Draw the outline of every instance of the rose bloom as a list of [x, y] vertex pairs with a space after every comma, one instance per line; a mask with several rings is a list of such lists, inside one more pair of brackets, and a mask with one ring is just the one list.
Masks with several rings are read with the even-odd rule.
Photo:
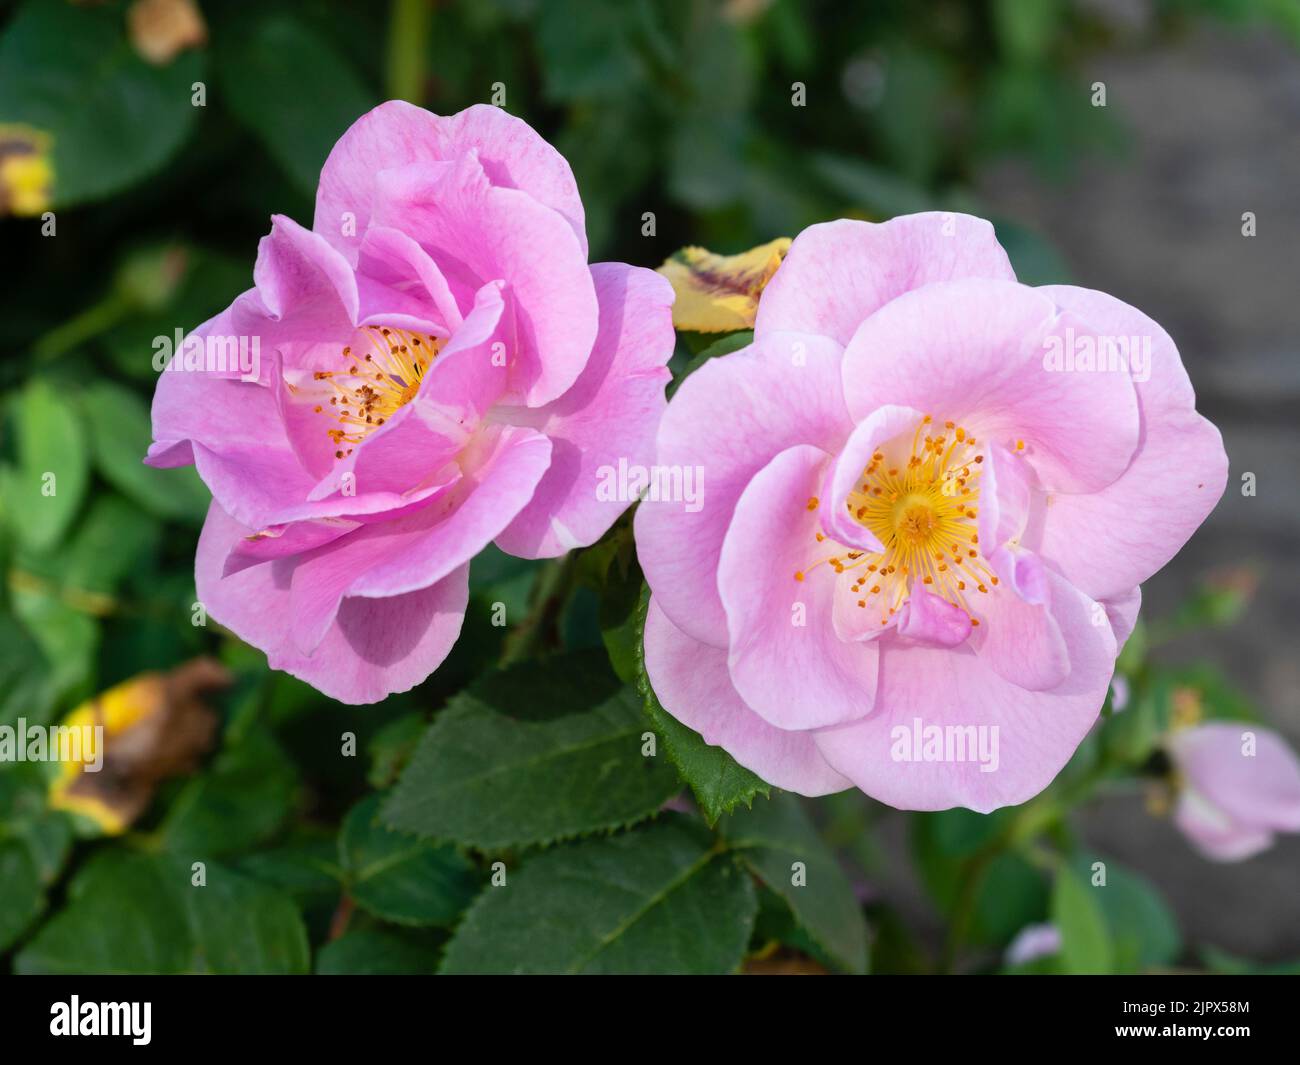
[[878, 224], [844, 220], [811, 227], [799, 236], [762, 295], [751, 346], [705, 364], [680, 386], [658, 430], [658, 464], [704, 467], [703, 508], [646, 502], [636, 514], [637, 550], [653, 594], [646, 622], [644, 661], [664, 708], [774, 785], [811, 796], [855, 786], [893, 807], [927, 810], [963, 806], [982, 812], [1028, 800], [1054, 778], [1099, 715], [1119, 649], [1135, 623], [1142, 582], [1168, 562], [1215, 505], [1225, 486], [1227, 462], [1217, 430], [1195, 412], [1193, 391], [1172, 340], [1152, 319], [1109, 295], [1076, 287], [1020, 285], [988, 222], [960, 214], [917, 214]]
[[1277, 732], [1242, 722], [1215, 721], [1174, 732], [1165, 745], [1174, 764], [1179, 788], [1174, 814], [1175, 823], [1205, 858], [1218, 861], [1236, 861], [1251, 857], [1272, 845], [1276, 831], [1300, 832], [1300, 761]]
[[346, 703], [372, 702], [421, 682], [443, 661], [459, 634], [467, 604], [469, 560], [490, 542], [526, 559], [553, 556], [598, 540], [628, 503], [596, 496], [601, 465], [649, 462], [673, 343], [670, 285], [653, 272], [617, 263], [588, 265], [582, 204], [567, 162], [525, 123], [492, 106], [476, 106], [446, 119], [397, 101], [366, 114], [338, 141], [322, 170], [311, 231], [280, 215], [259, 247], [251, 289], [195, 332], [158, 382], [148, 463], [164, 468], [192, 462], [214, 496], [196, 555], [197, 594], [212, 617], [267, 654], [270, 663]]

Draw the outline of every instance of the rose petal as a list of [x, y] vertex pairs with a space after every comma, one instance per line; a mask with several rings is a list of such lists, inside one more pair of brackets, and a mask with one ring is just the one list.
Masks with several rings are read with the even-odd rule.
[[671, 376], [666, 366], [676, 343], [670, 320], [671, 288], [652, 271], [610, 262], [591, 267], [600, 308], [600, 328], [589, 361], [575, 384], [558, 400], [534, 411], [517, 408], [501, 412], [501, 417], [535, 427], [552, 441], [552, 462], [531, 501], [497, 540], [500, 549], [524, 558], [553, 557], [571, 549], [592, 544], [602, 536], [633, 500], [601, 492], [602, 477], [619, 466], [649, 468], [654, 462], [654, 437], [665, 407], [664, 386]]
[[586, 258], [586, 244], [583, 206], [568, 162], [523, 121], [492, 105], [475, 105], [451, 117], [438, 116], [402, 101], [391, 101], [380, 105], [356, 121], [334, 146], [323, 168], [317, 194], [314, 228], [355, 262], [359, 245], [370, 224], [376, 193], [376, 160], [382, 160], [385, 167], [453, 159], [471, 150], [477, 152], [493, 185], [522, 190], [539, 203], [557, 211], [571, 227]]
[[1218, 503], [1226, 485], [1228, 462], [1218, 430], [1194, 411], [1195, 396], [1172, 339], [1159, 325], [1137, 310], [1104, 293], [1065, 286], [1054, 286], [1041, 290], [1059, 305], [1087, 319], [1093, 329], [1115, 336], [1151, 337], [1150, 378], [1135, 383], [1141, 414], [1141, 431], [1131, 464], [1115, 482], [1087, 495], [1054, 494], [1040, 515], [1037, 549], [1075, 584], [1097, 598], [1108, 599], [1123, 594], [1162, 568], [1177, 552]]
[[675, 626], [651, 598], [645, 625], [645, 663], [648, 676], [661, 705], [681, 723], [700, 733], [706, 743], [722, 747], [741, 764], [775, 786], [804, 795], [815, 796], [842, 790], [852, 784], [828, 766], [809, 733], [777, 729], [747, 707], [730, 681], [725, 651], [698, 642]]
[[471, 152], [450, 163], [418, 164], [381, 171], [378, 180], [379, 197], [374, 208], [374, 223], [402, 230], [419, 242], [439, 264], [453, 292], [497, 279], [506, 281], [518, 332], [505, 351], [515, 401], [536, 407], [554, 400], [571, 386], [587, 362], [598, 327], [598, 305], [584, 250], [564, 217], [518, 190], [492, 186], [477, 156]]
[[988, 221], [964, 214], [929, 212], [897, 217], [882, 224], [843, 219], [808, 227], [794, 240], [784, 261], [763, 292], [756, 320], [756, 334], [760, 336], [772, 331], [791, 331], [825, 335], [846, 345], [862, 322], [891, 300], [912, 289], [936, 282], [962, 278], [987, 278], [1014, 281], [1016, 276]]
[[899, 610], [896, 630], [898, 635], [920, 643], [944, 647], [956, 647], [968, 638], [972, 629], [970, 617], [965, 611], [941, 598], [915, 586], [911, 591], [908, 599]]
[[313, 654], [305, 656], [292, 646], [285, 620], [289, 611], [288, 571], [279, 563], [252, 567], [224, 578], [220, 575], [232, 544], [253, 532], [229, 518], [214, 502], [200, 538], [196, 563], [196, 589], [210, 616], [267, 654], [269, 666], [289, 672], [331, 697], [350, 704], [376, 702], [393, 693], [408, 690], [426, 678], [445, 659], [460, 632], [468, 597], [468, 565], [462, 566], [431, 587], [387, 600], [347, 599]]
[[655, 462], [662, 467], [703, 470], [703, 505], [693, 510], [686, 504], [661, 503], [637, 508], [635, 528], [639, 560], [662, 608], [679, 628], [697, 639], [721, 648], [727, 645], [726, 619], [717, 589], [718, 560], [737, 500], [752, 477], [780, 451], [795, 444], [810, 443], [835, 454], [853, 429], [840, 394], [840, 346], [824, 338], [776, 333], [732, 354], [707, 362], [681, 384], [660, 423]]
[[1058, 308], [1042, 291], [1005, 281], [965, 280], [932, 284], [897, 297], [866, 320], [846, 347], [843, 365], [845, 396], [851, 415], [860, 420], [885, 403], [909, 406], [944, 420], [955, 420], [977, 439], [1013, 447], [1023, 439], [1025, 456], [1045, 488], [1066, 491], [1095, 491], [1114, 481], [1127, 467], [1138, 441], [1139, 421], [1134, 385], [1127, 374], [1115, 372], [1071, 373], [1053, 371], [1044, 364], [1048, 341], [1063, 339], [1071, 329], [1076, 336], [1090, 335], [1091, 326]]
[[[730, 641], [728, 662], [732, 681], [745, 703], [771, 724], [786, 729], [809, 729], [854, 720], [870, 712], [873, 702], [878, 654], [875, 642], [845, 642], [836, 635], [833, 624], [834, 570], [828, 566], [811, 567], [824, 548], [815, 539], [819, 518], [806, 502], [816, 491], [831, 457], [812, 445], [800, 445], [781, 452], [751, 480], [738, 501], [722, 549], [718, 570], [718, 588], [726, 612]], [[795, 580], [796, 572], [806, 573], [803, 580]]]
[[[1113, 671], [1116, 643], [1108, 625], [1092, 625], [1093, 602], [1058, 579], [1052, 584], [1052, 606], [1070, 649], [1071, 673], [1059, 687], [1047, 692], [1030, 692], [999, 677], [985, 660], [967, 648], [949, 649], [912, 645], [893, 640], [881, 645], [878, 685], [873, 713], [859, 721], [815, 733], [816, 742], [829, 763], [872, 797], [900, 809], [937, 810], [961, 805], [981, 813], [1024, 802], [1046, 787], [1066, 763], [1097, 718]], [[987, 754], [997, 735], [997, 768], [982, 772], [978, 748], [963, 761], [896, 760], [890, 755], [903, 734], [911, 738], [915, 720], [925, 726], [998, 727], [998, 733], [985, 732]], [[978, 740], [979, 732], [964, 735]]]

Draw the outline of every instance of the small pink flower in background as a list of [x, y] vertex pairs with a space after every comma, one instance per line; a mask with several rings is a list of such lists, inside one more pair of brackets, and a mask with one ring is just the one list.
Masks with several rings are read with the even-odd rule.
[[[1068, 286], [1019, 285], [989, 223], [965, 215], [919, 214], [877, 225], [845, 220], [811, 227], [798, 237], [761, 297], [751, 346], [703, 365], [678, 390], [659, 428], [657, 464], [704, 467], [708, 491], [698, 513], [665, 503], [642, 505], [635, 519], [639, 557], [653, 592], [644, 638], [648, 675], [665, 709], [776, 786], [813, 796], [854, 786], [896, 807], [929, 810], [961, 805], [981, 812], [1023, 802], [1050, 783], [1099, 715], [1120, 649], [1137, 616], [1140, 583], [1166, 564], [1216, 504], [1226, 483], [1227, 462], [1217, 430], [1194, 411], [1194, 394], [1173, 342], [1154, 321], [1110, 295]], [[1118, 350], [1134, 361], [1111, 366]]]
[[1239, 861], [1269, 848], [1277, 831], [1300, 832], [1300, 762], [1284, 740], [1271, 730], [1236, 722], [1219, 721], [1175, 731], [1165, 744], [1178, 772], [1179, 790], [1173, 821], [1204, 856], [1215, 861]]
[[1028, 925], [1022, 928], [1008, 946], [1004, 956], [1006, 964], [1010, 966], [1020, 966], [1060, 953], [1062, 946], [1062, 937], [1058, 928], [1054, 925], [1047, 923]]
[[673, 345], [670, 285], [651, 271], [613, 262], [588, 266], [582, 204], [568, 163], [526, 124], [495, 107], [476, 106], [446, 119], [397, 101], [366, 114], [339, 140], [322, 170], [312, 230], [279, 215], [259, 247], [253, 287], [189, 338], [210, 352], [252, 339], [259, 358], [252, 380], [237, 366], [163, 372], [155, 395], [149, 463], [163, 468], [193, 462], [214, 496], [197, 552], [197, 593], [212, 617], [267, 653], [269, 662], [344, 702], [371, 702], [419, 683], [443, 661], [459, 634], [467, 602], [468, 561], [491, 541], [518, 557], [549, 557], [596, 541], [628, 504], [597, 497], [597, 469], [620, 460], [649, 464]]

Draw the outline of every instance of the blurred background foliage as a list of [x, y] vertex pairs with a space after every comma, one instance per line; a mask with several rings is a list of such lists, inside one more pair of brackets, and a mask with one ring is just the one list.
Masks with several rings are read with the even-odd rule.
[[[7, 263], [0, 331], [0, 415], [0, 724], [51, 722], [113, 685], [208, 654], [224, 663], [231, 685], [209, 697], [220, 724], [215, 750], [195, 747], [193, 764], [163, 780], [128, 834], [111, 844], [94, 816], [51, 809], [45, 767], [0, 765], [0, 951], [18, 970], [429, 971], [496, 859], [510, 865], [534, 843], [621, 824], [606, 810], [506, 838], [482, 837], [469, 797], [446, 780], [449, 828], [420, 821], [433, 797], [409, 794], [379, 822], [375, 809], [416, 748], [432, 764], [438, 748], [420, 743], [430, 717], [488, 667], [564, 649], [590, 690], [634, 680], [638, 576], [627, 524], [557, 572], [489, 552], [473, 565], [471, 613], [452, 659], [420, 688], [362, 711], [338, 705], [283, 674], [213, 624], [195, 624], [192, 556], [209, 497], [192, 470], [146, 470], [154, 338], [197, 326], [248, 287], [257, 244], [275, 211], [309, 223], [319, 166], [343, 129], [378, 101], [399, 96], [446, 114], [492, 99], [529, 121], [571, 161], [586, 207], [592, 257], [655, 266], [685, 243], [735, 253], [836, 216], [876, 219], [931, 207], [983, 213], [971, 177], [993, 159], [1027, 158], [1047, 181], [1065, 177], [1088, 152], [1123, 161], [1129, 137], [1119, 107], [1093, 107], [1083, 60], [1102, 49], [1146, 49], [1206, 19], [1225, 27], [1264, 24], [1300, 40], [1300, 6], [1292, 0], [1162, 0], [1138, 31], [1106, 4], [1059, 0], [889, 0], [852, 4], [805, 0], [495, 0], [371, 3], [319, 0], [0, 3], [0, 233]], [[986, 818], [960, 811], [911, 817], [910, 846], [931, 901], [948, 925], [946, 940], [920, 937], [869, 889], [881, 859], [871, 832], [882, 811], [855, 793], [816, 804], [823, 845], [800, 805], [787, 799], [719, 823], [730, 864], [699, 889], [740, 916], [739, 937], [702, 946], [698, 968], [866, 967], [865, 904], [876, 971], [999, 967], [1000, 951], [1024, 925], [1054, 920], [1066, 943], [1049, 968], [1114, 971], [1185, 964], [1244, 969], [1251, 964], [1180, 940], [1177, 922], [1140, 875], [1119, 870], [1105, 909], [1073, 885], [1079, 863], [1059, 798], [1077, 780], [1150, 764], [1175, 691], [1195, 690], [1207, 717], [1254, 713], [1207, 664], [1177, 675], [1150, 665], [1144, 648], [1186, 627], [1230, 621], [1239, 589], [1204, 592], [1125, 655], [1133, 708], [1094, 734], [1026, 829], [1023, 808]], [[670, 814], [636, 834], [554, 848], [524, 867], [523, 878], [574, 850], [596, 869], [619, 839], [640, 837], [644, 853], [689, 854], [706, 845], [699, 822]], [[445, 967], [474, 968], [505, 956], [512, 919], [487, 898], [472, 909]], [[1027, 283], [1068, 280], [1061, 256], [1013, 218], [994, 217], [1004, 244]], [[806, 913], [770, 870], [784, 850], [821, 853], [837, 884]], [[472, 715], [495, 698], [475, 688], [435, 724], [467, 744], [502, 741]], [[641, 781], [627, 803], [657, 805], [680, 789], [676, 779]], [[461, 846], [425, 844], [386, 826], [400, 822]], [[528, 623], [504, 631], [488, 621], [495, 602]], [[208, 863], [208, 891], [186, 891], [195, 860]], [[1052, 852], [1016, 846], [1049, 831]], [[57, 493], [41, 494], [44, 473], [55, 470]], [[643, 729], [639, 708], [619, 728]], [[127, 789], [136, 766], [108, 785]]]

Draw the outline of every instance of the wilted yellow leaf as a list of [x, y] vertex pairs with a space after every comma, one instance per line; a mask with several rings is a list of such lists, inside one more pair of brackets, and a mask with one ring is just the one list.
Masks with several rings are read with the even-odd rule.
[[192, 0], [135, 0], [127, 13], [128, 30], [133, 47], [142, 58], [155, 65], [168, 65], [182, 50], [204, 44], [207, 39], [207, 27], [197, 4]]
[[676, 297], [673, 309], [673, 324], [676, 329], [713, 333], [747, 329], [753, 326], [761, 292], [781, 264], [791, 242], [789, 238], [778, 239], [736, 255], [722, 256], [697, 246], [685, 247], [664, 262], [659, 271], [672, 284]]
[[213, 660], [199, 657], [167, 673], [144, 673], [122, 683], [81, 705], [64, 719], [60, 727], [83, 737], [78, 756], [61, 762], [59, 775], [50, 786], [50, 806], [87, 816], [107, 834], [120, 834], [145, 811], [160, 780], [192, 771], [211, 742], [216, 726], [216, 715], [203, 702], [205, 694], [231, 684], [229, 672]]

